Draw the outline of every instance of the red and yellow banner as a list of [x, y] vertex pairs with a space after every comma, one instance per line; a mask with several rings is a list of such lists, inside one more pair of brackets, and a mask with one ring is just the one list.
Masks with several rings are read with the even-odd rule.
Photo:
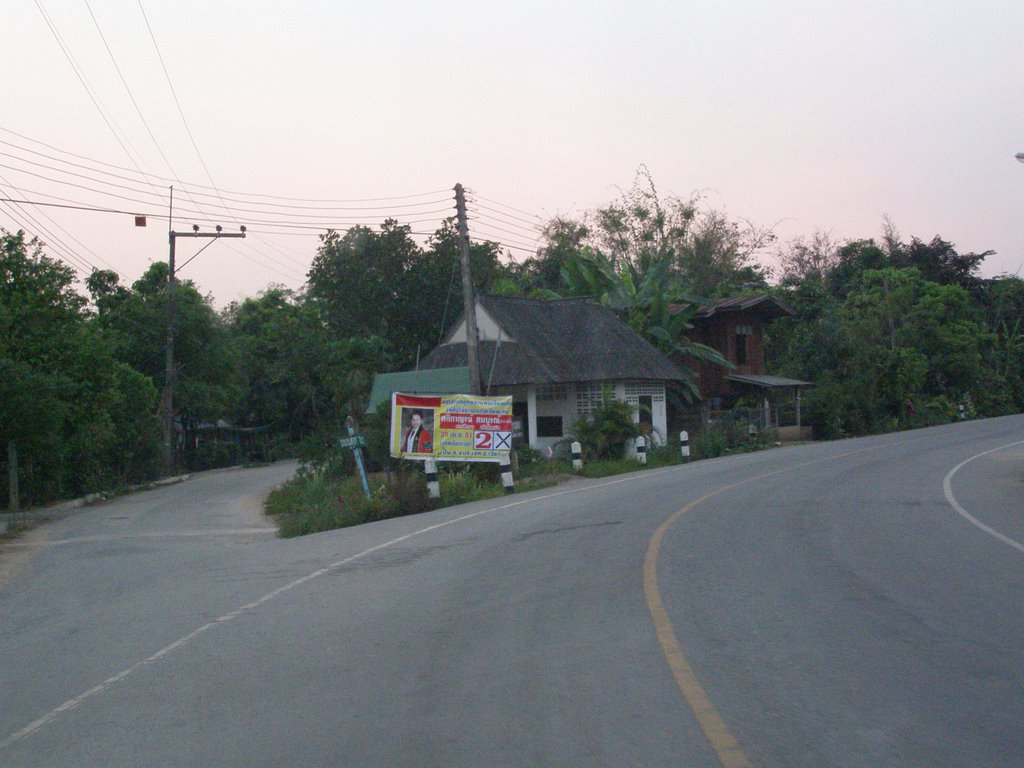
[[416, 460], [499, 462], [512, 448], [512, 396], [479, 396], [460, 394], [430, 396], [408, 395], [394, 392], [392, 398], [391, 453], [393, 457]]

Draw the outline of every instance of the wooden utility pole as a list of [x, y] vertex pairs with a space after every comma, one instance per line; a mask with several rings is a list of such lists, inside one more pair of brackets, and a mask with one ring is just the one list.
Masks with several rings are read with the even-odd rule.
[[461, 267], [464, 307], [467, 337], [467, 353], [471, 390], [471, 394], [478, 395], [482, 394], [479, 354], [479, 340], [475, 309], [475, 299], [472, 282], [469, 259], [469, 238], [464, 189], [460, 182], [454, 186], [458, 228], [460, 239]]
[[183, 237], [220, 239], [218, 238], [245, 238], [246, 227], [242, 226], [239, 233], [224, 233], [221, 226], [217, 225], [215, 233], [200, 233], [198, 225], [193, 225], [193, 232], [181, 232], [169, 231], [169, 256], [167, 334], [165, 353], [165, 381], [161, 399], [161, 407], [163, 419], [164, 469], [166, 475], [173, 473], [175, 466], [173, 408], [174, 364], [174, 331], [176, 299], [175, 280], [175, 268], [176, 238]]

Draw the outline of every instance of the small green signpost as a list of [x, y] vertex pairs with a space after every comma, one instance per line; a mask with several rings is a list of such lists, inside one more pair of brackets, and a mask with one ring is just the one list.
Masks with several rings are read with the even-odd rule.
[[337, 442], [340, 448], [344, 449], [365, 448], [367, 444], [366, 436], [361, 434], [357, 434], [353, 436], [342, 438]]
[[339, 439], [339, 448], [353, 450], [363, 489], [368, 500], [371, 500], [371, 494], [368, 486], [368, 482], [362, 455], [362, 449], [368, 444], [365, 435], [357, 434], [355, 428], [355, 423], [353, 417], [348, 416], [346, 423], [349, 436], [344, 438]]

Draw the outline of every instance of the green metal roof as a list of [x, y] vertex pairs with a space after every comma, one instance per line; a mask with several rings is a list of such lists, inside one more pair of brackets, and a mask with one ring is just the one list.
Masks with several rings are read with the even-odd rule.
[[381, 402], [389, 401], [393, 392], [400, 392], [410, 394], [454, 394], [471, 392], [469, 367], [450, 367], [452, 368], [424, 369], [416, 371], [394, 372], [375, 375], [366, 412], [373, 413]]

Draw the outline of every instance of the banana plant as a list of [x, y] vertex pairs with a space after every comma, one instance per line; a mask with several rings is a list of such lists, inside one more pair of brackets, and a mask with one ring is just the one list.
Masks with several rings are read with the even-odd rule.
[[[624, 319], [633, 330], [647, 339], [665, 354], [673, 358], [689, 376], [683, 386], [688, 400], [698, 397], [696, 377], [687, 363], [693, 360], [712, 363], [730, 368], [734, 367], [721, 353], [709, 346], [692, 341], [688, 337], [694, 315], [706, 301], [690, 293], [683, 284], [673, 279], [671, 272], [672, 260], [670, 255], [651, 262], [642, 273], [628, 266], [618, 267], [603, 255], [585, 247], [580, 253], [571, 257], [561, 271], [562, 282], [566, 287], [565, 296], [592, 296]], [[558, 298], [559, 294], [547, 292], [549, 298]]]

